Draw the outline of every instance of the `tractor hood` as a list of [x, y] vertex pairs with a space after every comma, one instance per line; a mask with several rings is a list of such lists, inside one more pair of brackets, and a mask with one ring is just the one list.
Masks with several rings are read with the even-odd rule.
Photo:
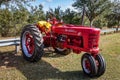
[[88, 34], [95, 34], [99, 35], [100, 33], [100, 29], [96, 28], [94, 28], [86, 26], [82, 26], [68, 25], [64, 25], [60, 27], [56, 26], [54, 26], [52, 27], [52, 31], [55, 33], [61, 34], [70, 35], [78, 36]]

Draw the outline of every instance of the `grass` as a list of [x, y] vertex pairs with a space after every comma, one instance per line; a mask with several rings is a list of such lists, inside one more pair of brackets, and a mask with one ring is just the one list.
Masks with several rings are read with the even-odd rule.
[[98, 78], [90, 78], [83, 74], [80, 62], [82, 54], [75, 54], [71, 53], [70, 55], [64, 56], [59, 55], [55, 53], [50, 52], [46, 52], [46, 53], [40, 61], [36, 63], [30, 63], [24, 60], [21, 55], [21, 52], [20, 52], [17, 54], [14, 53], [14, 46], [12, 47], [0, 47], [0, 80], [59, 80], [57, 79], [64, 80], [62, 79], [69, 80], [119, 80], [120, 76], [120, 37], [120, 33], [117, 33], [113, 34], [105, 35], [101, 36], [100, 45], [101, 53], [104, 57], [106, 61], [107, 66], [105, 74]]

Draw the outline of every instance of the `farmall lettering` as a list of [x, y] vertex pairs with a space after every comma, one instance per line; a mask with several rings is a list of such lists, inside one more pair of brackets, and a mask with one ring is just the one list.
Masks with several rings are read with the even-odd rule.
[[68, 30], [70, 29], [65, 29], [65, 32], [76, 33], [76, 31], [74, 30], [70, 30], [72, 29]]

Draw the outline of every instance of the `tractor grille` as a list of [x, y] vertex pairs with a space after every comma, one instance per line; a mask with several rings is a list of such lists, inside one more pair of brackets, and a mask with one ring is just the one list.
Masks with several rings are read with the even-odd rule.
[[91, 48], [97, 48], [98, 47], [99, 35], [94, 34], [90, 34], [88, 38], [88, 47]]

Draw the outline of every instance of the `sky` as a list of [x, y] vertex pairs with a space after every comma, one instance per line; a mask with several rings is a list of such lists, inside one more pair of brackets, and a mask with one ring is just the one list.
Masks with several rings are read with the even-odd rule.
[[[45, 12], [49, 10], [49, 8], [55, 9], [55, 7], [56, 9], [59, 5], [63, 11], [68, 8], [72, 9], [70, 10], [78, 11], [76, 10], [72, 7], [72, 3], [73, 4], [75, 0], [34, 0], [36, 1], [32, 2], [33, 7], [35, 4], [36, 6], [40, 4], [44, 5], [43, 6], [43, 9]], [[111, 1], [115, 1], [115, 0], [111, 0]], [[120, 0], [118, 0], [116, 1], [120, 1]]]
[[58, 7], [59, 5], [63, 11], [68, 8], [71, 8], [69, 9], [74, 10], [74, 7], [73, 9], [72, 4], [75, 2], [72, 0], [37, 0], [33, 2], [32, 1], [32, 5], [36, 5], [36, 6], [40, 4], [44, 5], [43, 6], [43, 10], [45, 11], [48, 11], [50, 7], [51, 8], [53, 9]]

